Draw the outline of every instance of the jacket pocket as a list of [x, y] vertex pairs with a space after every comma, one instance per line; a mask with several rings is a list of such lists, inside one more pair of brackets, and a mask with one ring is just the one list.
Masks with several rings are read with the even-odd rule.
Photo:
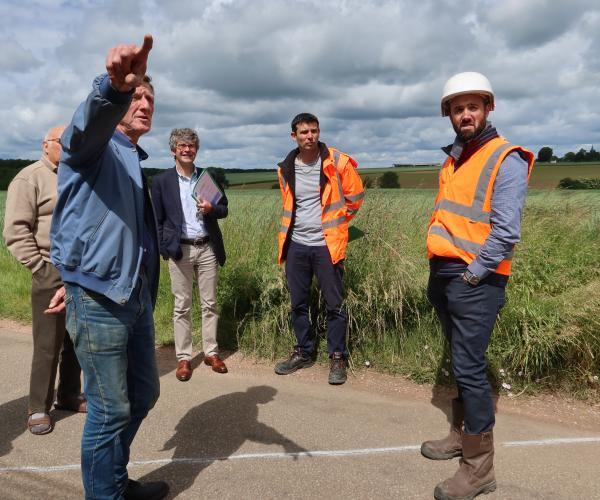
[[111, 210], [107, 209], [96, 225], [91, 233], [89, 238], [88, 239], [89, 241], [93, 241], [101, 227], [102, 227], [110, 212], [110, 211]]

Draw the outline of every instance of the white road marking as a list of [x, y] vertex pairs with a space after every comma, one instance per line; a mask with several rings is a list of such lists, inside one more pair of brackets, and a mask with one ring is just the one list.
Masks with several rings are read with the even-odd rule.
[[509, 442], [505, 442], [500, 445], [507, 447], [516, 447], [523, 446], [521, 447], [532, 446], [548, 446], [566, 444], [596, 443], [600, 442], [600, 437], [582, 437], [578, 438], [560, 438], [540, 440], [513, 441]]
[[[295, 459], [309, 457], [340, 457], [366, 455], [403, 453], [421, 450], [419, 445], [406, 445], [406, 446], [341, 450], [326, 450], [308, 451], [293, 453], [256, 453], [242, 454], [220, 457], [192, 458], [173, 458], [137, 461], [131, 461], [128, 466], [132, 467], [154, 465], [183, 464], [206, 464], [221, 461], [265, 459]], [[535, 440], [513, 441], [499, 443], [499, 446], [508, 447], [551, 446], [570, 444], [600, 443], [600, 436], [598, 437], [558, 438]], [[0, 473], [17, 472], [59, 472], [80, 469], [80, 464], [68, 464], [55, 466], [30, 466], [0, 467]]]

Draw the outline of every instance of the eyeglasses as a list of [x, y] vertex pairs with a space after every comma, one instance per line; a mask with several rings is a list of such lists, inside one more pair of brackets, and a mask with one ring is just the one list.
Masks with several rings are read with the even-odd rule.
[[175, 149], [182, 150], [188, 149], [192, 150], [196, 150], [197, 148], [195, 144], [177, 144]]
[[45, 142], [59, 142], [57, 143], [61, 144], [61, 139], [59, 138], [54, 138], [50, 139], [46, 139]]

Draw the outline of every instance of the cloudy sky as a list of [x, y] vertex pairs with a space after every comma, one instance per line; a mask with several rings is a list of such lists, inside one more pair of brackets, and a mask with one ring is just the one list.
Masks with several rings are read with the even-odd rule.
[[144, 32], [155, 36], [148, 66], [157, 91], [153, 130], [139, 142], [152, 155], [146, 166], [167, 167], [172, 165], [167, 138], [172, 127], [193, 127], [200, 133], [202, 145], [198, 163], [225, 167], [270, 168], [294, 145], [289, 137], [291, 117], [302, 111], [312, 112], [321, 119], [321, 140], [353, 155], [363, 168], [395, 164], [437, 162], [443, 158], [439, 147], [454, 140], [449, 121], [439, 116], [439, 100], [445, 80], [460, 71], [480, 71], [487, 75], [495, 89], [497, 109], [491, 115], [492, 122], [506, 138], [536, 151], [548, 144], [559, 154], [593, 145], [600, 150], [600, 3], [596, 0], [359, 0], [105, 0], [2, 0], [0, 12], [0, 158], [38, 158], [41, 139], [51, 125], [69, 121], [76, 106], [88, 94], [94, 76], [103, 72], [107, 49], [119, 43], [141, 43]]

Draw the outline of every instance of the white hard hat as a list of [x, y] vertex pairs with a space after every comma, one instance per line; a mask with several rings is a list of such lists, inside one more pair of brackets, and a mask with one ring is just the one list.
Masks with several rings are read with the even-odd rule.
[[489, 81], [483, 74], [476, 72], [464, 72], [455, 75], [448, 79], [444, 86], [441, 101], [441, 110], [442, 116], [448, 116], [448, 108], [446, 105], [453, 97], [464, 94], [480, 94], [487, 97], [489, 101], [490, 110], [494, 110], [494, 97], [493, 90]]

